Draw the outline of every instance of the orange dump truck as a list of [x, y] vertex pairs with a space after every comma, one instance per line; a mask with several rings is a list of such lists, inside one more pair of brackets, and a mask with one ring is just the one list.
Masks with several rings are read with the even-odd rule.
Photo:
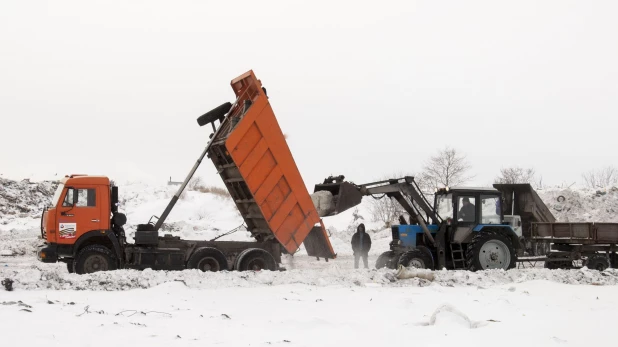
[[[126, 242], [124, 227], [127, 217], [118, 211], [118, 187], [114, 186], [106, 176], [68, 175], [61, 182], [52, 201], [52, 205], [43, 212], [41, 223], [41, 234], [46, 243], [38, 249], [38, 260], [45, 262], [65, 262], [69, 271], [81, 274], [122, 268], [176, 270], [191, 268], [207, 271], [234, 270], [278, 270], [282, 253], [294, 254], [303, 243], [308, 254], [317, 258], [334, 259], [335, 255], [326, 231], [300, 174], [269, 102], [266, 90], [251, 70], [231, 81], [231, 85], [236, 97], [234, 103], [225, 103], [198, 118], [198, 124], [202, 126], [210, 124], [213, 130], [208, 144], [160, 217], [153, 217], [156, 221], [138, 225], [133, 243]], [[206, 156], [212, 160], [244, 219], [248, 229], [256, 241], [252, 242], [206, 240], [184, 240], [171, 235], [160, 235], [159, 230], [202, 161]]]

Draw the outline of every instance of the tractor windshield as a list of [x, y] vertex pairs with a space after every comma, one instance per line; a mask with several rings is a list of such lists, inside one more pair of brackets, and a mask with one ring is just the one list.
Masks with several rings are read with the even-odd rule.
[[58, 202], [64, 187], [64, 183], [60, 183], [57, 188], [51, 201], [52, 206], [57, 206]]
[[437, 195], [436, 200], [436, 210], [438, 214], [443, 220], [452, 219], [453, 217], [453, 213], [452, 194], [448, 194], [444, 195]]

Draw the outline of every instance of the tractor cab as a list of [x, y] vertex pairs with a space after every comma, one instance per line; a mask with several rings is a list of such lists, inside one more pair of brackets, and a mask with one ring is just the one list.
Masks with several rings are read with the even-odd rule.
[[481, 225], [498, 224], [502, 224], [504, 219], [502, 212], [501, 205], [502, 195], [498, 190], [491, 188], [456, 187], [458, 188], [442, 188], [437, 191], [434, 198], [434, 208], [437, 213], [448, 225], [466, 227]]

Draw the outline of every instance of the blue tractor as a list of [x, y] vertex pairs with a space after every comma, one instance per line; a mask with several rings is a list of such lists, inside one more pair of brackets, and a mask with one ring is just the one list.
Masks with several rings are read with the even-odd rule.
[[327, 191], [332, 195], [332, 208], [324, 213], [324, 216], [336, 215], [359, 204], [364, 196], [371, 196], [375, 198], [394, 198], [402, 206], [409, 216], [408, 222], [404, 216], [400, 216], [398, 225], [391, 226], [392, 234], [390, 250], [380, 255], [376, 262], [377, 269], [385, 267], [394, 269], [400, 266], [432, 269], [462, 269], [474, 271], [488, 269], [510, 269], [515, 267], [520, 246], [519, 236], [511, 222], [506, 222], [501, 206], [503, 201], [502, 193], [494, 188], [444, 188], [436, 191], [433, 204], [428, 201], [413, 178], [409, 176], [399, 178], [359, 185], [344, 180], [344, 176], [332, 176], [315, 186], [314, 192]]

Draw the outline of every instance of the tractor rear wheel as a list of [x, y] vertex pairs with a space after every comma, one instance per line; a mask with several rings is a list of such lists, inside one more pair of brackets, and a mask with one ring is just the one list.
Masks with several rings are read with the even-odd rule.
[[209, 247], [205, 247], [199, 249], [192, 254], [187, 263], [187, 268], [192, 269], [198, 269], [204, 272], [210, 271], [213, 272], [228, 270], [228, 264], [227, 260], [225, 256], [222, 252], [215, 248]]
[[396, 267], [397, 262], [396, 253], [393, 251], [388, 251], [383, 253], [377, 258], [375, 266], [377, 270], [385, 267], [389, 269], [395, 269]]
[[111, 250], [101, 245], [89, 245], [80, 250], [74, 260], [74, 269], [76, 274], [86, 274], [101, 271], [117, 270], [117, 262]]
[[268, 252], [262, 249], [258, 248], [251, 248], [243, 251], [237, 256], [235, 263], [235, 269], [238, 271], [255, 271], [268, 270], [273, 271], [277, 270], [277, 265], [275, 260], [273, 256]]
[[420, 247], [404, 253], [399, 257], [397, 264], [397, 268], [401, 265], [405, 267], [413, 267], [421, 269], [427, 269], [434, 270], [434, 263], [433, 258], [429, 250], [423, 247]]
[[473, 271], [491, 269], [502, 269], [507, 270], [516, 267], [516, 253], [510, 239], [501, 233], [490, 231], [481, 231], [474, 236], [471, 242], [468, 246], [466, 254], [466, 258], [469, 270]]
[[610, 265], [608, 258], [605, 256], [600, 254], [596, 254], [589, 257], [588, 258], [585, 263], [585, 266], [593, 270], [603, 271], [611, 266]]

